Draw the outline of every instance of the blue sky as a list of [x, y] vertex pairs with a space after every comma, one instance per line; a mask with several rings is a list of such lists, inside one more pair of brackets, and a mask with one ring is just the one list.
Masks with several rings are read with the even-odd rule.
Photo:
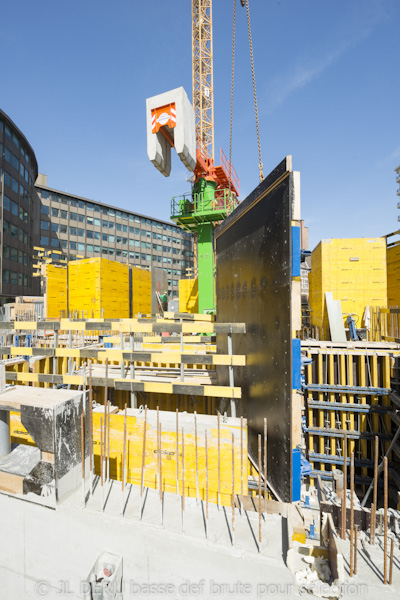
[[[2, 6], [0, 36], [1, 74], [0, 105], [25, 134], [36, 152], [40, 171], [47, 174], [49, 186], [168, 220], [171, 197], [188, 191], [185, 169], [175, 157], [170, 178], [164, 178], [146, 158], [145, 98], [182, 85], [191, 97], [191, 0], [117, 0], [113, 3], [102, 0], [34, 1], [22, 0]], [[398, 229], [395, 169], [400, 163], [399, 106], [400, 93], [399, 48], [400, 1], [393, 0], [250, 0], [264, 170], [266, 175], [285, 155], [292, 154], [294, 168], [301, 171], [302, 191], [302, 215], [310, 229], [311, 249], [323, 238], [378, 236]], [[233, 161], [240, 178], [242, 200], [258, 183], [258, 162], [245, 10], [237, 0], [237, 26]], [[229, 115], [231, 52], [232, 0], [213, 0], [214, 50], [215, 145], [229, 153]]]

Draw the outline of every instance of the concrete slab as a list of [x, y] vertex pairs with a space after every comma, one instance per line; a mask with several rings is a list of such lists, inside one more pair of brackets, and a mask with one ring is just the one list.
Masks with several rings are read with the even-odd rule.
[[175, 598], [236, 598], [243, 595], [247, 598], [264, 598], [279, 594], [285, 598], [296, 598], [296, 590], [292, 575], [283, 562], [281, 537], [282, 519], [277, 515], [268, 515], [263, 523], [264, 542], [259, 553], [248, 525], [257, 530], [259, 516], [235, 510], [236, 529], [235, 544], [232, 548], [229, 532], [229, 510], [210, 505], [209, 536], [206, 540], [201, 505], [193, 499], [186, 503], [185, 520], [185, 534], [180, 529], [179, 497], [169, 493], [165, 502], [164, 527], [159, 523], [160, 509], [156, 491], [149, 490], [141, 521], [138, 514], [139, 498], [138, 489], [132, 488], [124, 518], [120, 516], [121, 502], [121, 491], [118, 484], [113, 484], [104, 513], [100, 509], [100, 491], [98, 485], [86, 508], [82, 508], [82, 495], [78, 492], [54, 510], [0, 495], [0, 511], [8, 517], [3, 522], [0, 545], [1, 600], [41, 598], [80, 597], [80, 586], [101, 550], [123, 555], [124, 599], [149, 596], [149, 585], [154, 586], [152, 596]]

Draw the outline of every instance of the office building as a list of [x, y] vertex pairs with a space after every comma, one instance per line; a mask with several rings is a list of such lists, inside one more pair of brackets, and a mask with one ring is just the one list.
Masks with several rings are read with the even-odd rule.
[[48, 187], [47, 176], [39, 174], [35, 187], [38, 212], [35, 216], [34, 237], [34, 244], [47, 250], [60, 250], [65, 258], [72, 260], [78, 256], [91, 257], [99, 256], [145, 268], [161, 267], [166, 270], [168, 277], [169, 297], [178, 297], [178, 281], [186, 276], [187, 270], [193, 267], [194, 254], [193, 249], [193, 236], [171, 223], [102, 203]]
[[0, 300], [2, 304], [17, 295], [39, 295], [39, 281], [32, 277], [33, 259], [37, 252], [33, 247], [40, 247], [48, 251], [58, 251], [57, 257], [73, 260], [79, 257], [94, 257], [99, 256], [145, 268], [162, 267], [167, 272], [170, 298], [178, 297], [179, 279], [185, 278], [193, 267], [194, 259], [193, 236], [172, 223], [71, 194], [47, 186], [47, 176], [38, 173], [38, 164], [33, 150], [27, 139], [9, 117], [0, 109], [0, 186], [2, 218], [0, 246], [1, 256]]
[[33, 246], [32, 225], [34, 217], [34, 183], [38, 174], [38, 166], [34, 151], [24, 135], [15, 124], [4, 112], [0, 109], [0, 196], [1, 204], [0, 261], [1, 274], [0, 281], [0, 304], [17, 295], [29, 295], [33, 294], [32, 265]]

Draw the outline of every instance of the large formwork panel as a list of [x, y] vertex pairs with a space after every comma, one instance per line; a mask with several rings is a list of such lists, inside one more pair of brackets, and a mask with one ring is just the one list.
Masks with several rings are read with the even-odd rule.
[[[216, 259], [217, 321], [222, 322], [246, 322], [246, 335], [233, 335], [233, 347], [235, 354], [246, 354], [248, 366], [235, 369], [235, 384], [242, 387], [242, 398], [236, 414], [248, 418], [249, 455], [258, 463], [258, 434], [263, 435], [264, 417], [268, 420], [268, 480], [281, 499], [285, 501], [291, 501], [292, 478], [291, 461], [292, 450], [291, 435], [292, 374], [291, 289], [292, 272], [291, 267], [291, 215], [294, 198], [294, 184], [291, 169], [291, 157], [287, 157], [268, 176], [216, 230]], [[227, 383], [221, 370], [218, 383]], [[221, 405], [221, 412], [226, 407]]]

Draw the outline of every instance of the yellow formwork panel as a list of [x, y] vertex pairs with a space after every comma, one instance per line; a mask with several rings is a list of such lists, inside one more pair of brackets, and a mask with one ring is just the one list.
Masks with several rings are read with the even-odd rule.
[[[179, 493], [182, 493], [182, 478], [184, 466], [185, 496], [196, 497], [196, 447], [193, 420], [193, 416], [178, 414], [178, 450], [174, 412], [168, 420], [171, 425], [166, 425], [160, 411], [160, 420], [162, 426], [161, 445], [163, 491], [177, 493], [177, 454], [178, 456], [178, 478]], [[220, 430], [220, 483], [221, 505], [231, 506], [232, 492], [232, 433], [234, 437], [234, 466], [235, 494], [240, 494], [242, 484], [244, 496], [248, 494], [247, 459], [247, 427], [245, 421], [243, 429], [243, 453], [241, 453], [241, 433], [240, 424], [223, 423], [221, 419]], [[208, 462], [208, 500], [216, 504], [218, 500], [218, 432], [216, 419], [210, 424], [210, 417], [197, 415], [197, 465], [200, 499], [205, 500], [206, 486], [205, 441], [204, 431], [207, 430]], [[141, 416], [127, 415], [127, 483], [141, 485], [143, 447], [144, 411]], [[110, 414], [110, 478], [121, 481], [122, 475], [124, 421], [124, 413]], [[158, 458], [159, 454], [156, 419], [146, 421], [144, 487], [157, 489]], [[20, 413], [12, 412], [10, 421], [12, 442], [28, 444], [35, 444], [20, 421]], [[100, 475], [100, 419], [104, 420], [104, 413], [94, 412], [93, 417], [93, 446], [94, 462], [96, 474]], [[184, 454], [182, 450], [182, 426], [184, 430]], [[189, 418], [193, 422], [188, 426]], [[208, 424], [203, 425], [203, 418]]]
[[312, 268], [309, 278], [309, 299], [312, 324], [320, 329], [321, 339], [329, 339], [329, 325], [325, 300], [325, 292], [332, 292], [334, 300], [340, 300], [344, 320], [349, 313], [356, 314], [357, 325], [362, 327], [362, 320], [366, 306], [387, 306], [386, 244], [386, 240], [382, 238], [352, 238], [348, 239], [340, 239], [322, 240], [312, 252]]
[[46, 314], [46, 318], [59, 318], [62, 314], [67, 315], [68, 298], [67, 277], [67, 267], [57, 266], [51, 264], [47, 264], [45, 273], [46, 277], [46, 291], [45, 295], [46, 301], [46, 306], [45, 310]]
[[151, 272], [147, 270], [136, 267], [131, 267], [132, 287], [132, 316], [135, 317], [139, 314], [144, 314], [151, 313]]
[[68, 264], [69, 286], [69, 308], [70, 312], [78, 311], [79, 313], [83, 311], [87, 317], [102, 318], [124, 318], [129, 317], [129, 266], [110, 260], [96, 257], [95, 258], [73, 261]]
[[[235, 493], [239, 493], [241, 484], [240, 425], [221, 424], [220, 439], [220, 482], [221, 504], [231, 506], [232, 486], [232, 432], [235, 439], [234, 449]], [[181, 414], [178, 436], [178, 449], [179, 489], [182, 494], [182, 468], [184, 463], [185, 496], [196, 497], [196, 466], [195, 437], [192, 426], [190, 431], [187, 425], [184, 431], [184, 459], [182, 451], [182, 428], [185, 424]], [[144, 419], [144, 413], [139, 417], [128, 415], [127, 420], [127, 481], [132, 484], [141, 485]], [[177, 434], [174, 426], [163, 425], [161, 416], [162, 430], [161, 446], [163, 490], [169, 492], [176, 493], [177, 485]], [[121, 413], [116, 415], [110, 415], [110, 474], [113, 479], [121, 480], [124, 420], [124, 415]], [[157, 488], [157, 461], [158, 453], [156, 424], [147, 420], [146, 429], [144, 487]], [[216, 503], [218, 492], [218, 435], [216, 426], [207, 427], [208, 457], [208, 487], [209, 501]], [[205, 436], [198, 434], [197, 446], [198, 450], [199, 495], [201, 499], [205, 499]], [[93, 413], [93, 434], [95, 465], [96, 473], [99, 473], [100, 449], [100, 413]], [[244, 426], [243, 459], [244, 469], [247, 462], [247, 432]], [[200, 415], [198, 417], [198, 432], [202, 431]], [[244, 476], [244, 494], [247, 494], [247, 482]]]
[[198, 313], [198, 279], [186, 279], [184, 280], [179, 280], [179, 312]]
[[19, 444], [31, 445], [35, 446], [35, 443], [33, 439], [28, 433], [26, 429], [21, 422], [21, 417], [19, 412], [10, 411], [10, 432], [11, 442]]
[[387, 248], [387, 285], [388, 307], [400, 307], [400, 244], [395, 245]]

